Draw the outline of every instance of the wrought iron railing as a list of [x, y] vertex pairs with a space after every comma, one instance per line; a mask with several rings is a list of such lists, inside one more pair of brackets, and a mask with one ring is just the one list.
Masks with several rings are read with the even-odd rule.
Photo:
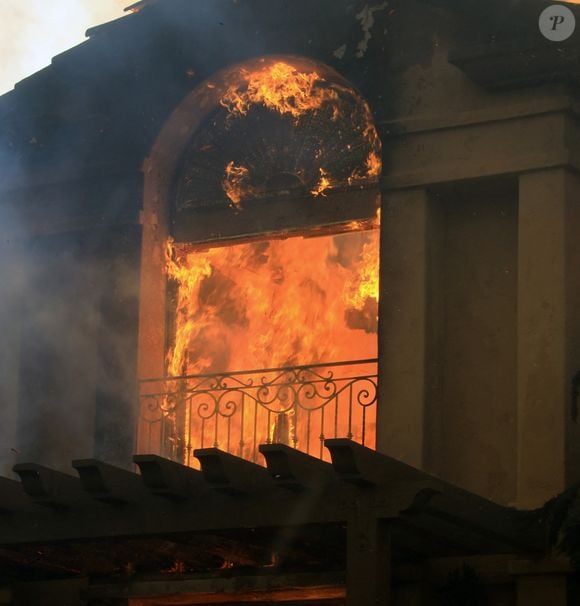
[[140, 385], [141, 401], [141, 414], [139, 428], [139, 451], [154, 452], [189, 465], [193, 464], [193, 449], [215, 447], [252, 461], [258, 461], [258, 446], [263, 443], [283, 443], [320, 458], [326, 458], [323, 446], [325, 438], [347, 437], [373, 448], [376, 433], [377, 359], [289, 367], [143, 380]]

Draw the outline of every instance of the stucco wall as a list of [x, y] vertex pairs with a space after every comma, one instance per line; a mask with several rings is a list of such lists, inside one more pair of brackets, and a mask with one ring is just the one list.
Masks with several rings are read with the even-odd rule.
[[431, 203], [431, 253], [428, 265], [428, 337], [426, 441], [426, 467], [450, 481], [500, 502], [509, 502], [515, 497], [517, 360], [516, 356], [517, 254], [517, 199], [515, 189], [508, 184], [491, 187], [486, 184], [452, 188], [433, 197]]

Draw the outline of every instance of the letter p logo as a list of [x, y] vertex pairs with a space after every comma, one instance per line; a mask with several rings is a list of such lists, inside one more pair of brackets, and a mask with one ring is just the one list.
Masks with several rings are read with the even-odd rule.
[[566, 19], [563, 15], [552, 15], [549, 19], [553, 22], [553, 26], [551, 29], [552, 31], [556, 31], [559, 26], [565, 23]]
[[539, 24], [540, 31], [544, 37], [553, 42], [560, 42], [569, 38], [575, 32], [576, 22], [574, 14], [568, 7], [561, 5], [552, 5], [544, 10], [540, 15]]

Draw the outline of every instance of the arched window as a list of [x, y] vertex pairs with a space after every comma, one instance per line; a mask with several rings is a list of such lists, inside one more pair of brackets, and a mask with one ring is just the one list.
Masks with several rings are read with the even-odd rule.
[[[257, 461], [259, 443], [281, 442], [323, 458], [324, 438], [349, 437], [373, 446], [375, 429], [378, 278], [378, 202], [378, 178], [381, 168], [379, 140], [368, 105], [353, 87], [328, 67], [297, 57], [264, 57], [227, 69], [200, 85], [175, 112], [162, 133], [150, 161], [144, 220], [144, 265], [149, 258], [150, 272], [144, 266], [146, 304], [142, 312], [141, 356], [145, 361], [141, 366], [142, 390], [141, 450], [156, 448], [163, 454], [192, 465], [194, 448], [215, 447]], [[161, 268], [167, 279], [165, 296], [150, 286]]]

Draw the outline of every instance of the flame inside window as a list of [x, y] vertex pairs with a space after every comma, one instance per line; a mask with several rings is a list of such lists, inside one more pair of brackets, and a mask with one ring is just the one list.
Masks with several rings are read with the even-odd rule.
[[182, 172], [177, 185], [179, 204], [183, 208], [224, 203], [239, 210], [250, 199], [292, 194], [324, 198], [331, 190], [345, 187], [362, 186], [377, 180], [381, 170], [381, 146], [369, 106], [354, 88], [327, 67], [295, 58], [264, 58], [229, 72], [220, 79], [205, 84], [208, 94], [214, 99], [215, 109], [194, 135], [184, 156]]
[[328, 236], [275, 239], [201, 250], [192, 246], [169, 243], [167, 254], [167, 274], [177, 288], [174, 342], [168, 354], [168, 371], [171, 376], [289, 366], [376, 357], [376, 343], [378, 295], [378, 229]]
[[[378, 268], [379, 229], [313, 237], [293, 237], [202, 249], [170, 242], [167, 251], [167, 273], [176, 290], [176, 314], [174, 324], [174, 340], [167, 357], [169, 376], [200, 375], [252, 369], [264, 369], [373, 358], [377, 355]], [[276, 421], [262, 419], [256, 428], [258, 443], [283, 442], [291, 444], [290, 435], [299, 433], [293, 425], [301, 421], [290, 414], [277, 416]], [[180, 420], [189, 443], [201, 444], [199, 418], [194, 411]], [[374, 413], [367, 423], [367, 443], [374, 442]], [[346, 417], [341, 417], [337, 430], [339, 435], [347, 436]], [[315, 445], [318, 433], [309, 429], [309, 440]]]
[[[379, 218], [374, 221], [354, 222], [337, 234], [319, 226], [300, 236], [279, 235], [232, 245], [194, 245], [168, 241], [165, 267], [171, 287], [170, 308], [174, 309], [166, 365], [165, 395], [149, 411], [162, 410], [169, 425], [163, 431], [171, 443], [171, 456], [193, 465], [192, 449], [212, 445], [256, 461], [256, 443], [280, 442], [323, 457], [324, 437], [348, 437], [369, 444], [374, 443], [376, 387], [379, 233]], [[176, 226], [181, 212], [188, 214], [191, 209], [222, 208], [224, 222], [234, 213], [240, 218], [252, 200], [282, 195], [310, 199], [313, 206], [328, 203], [332, 189], [363, 187], [378, 180], [381, 169], [380, 142], [369, 107], [356, 90], [331, 69], [305, 60], [269, 57], [232, 68], [198, 89], [203, 107], [208, 108], [185, 148], [176, 180]], [[335, 368], [344, 362], [356, 376], [337, 379]], [[326, 214], [322, 226], [335, 220]], [[272, 378], [272, 369], [285, 369]]]

